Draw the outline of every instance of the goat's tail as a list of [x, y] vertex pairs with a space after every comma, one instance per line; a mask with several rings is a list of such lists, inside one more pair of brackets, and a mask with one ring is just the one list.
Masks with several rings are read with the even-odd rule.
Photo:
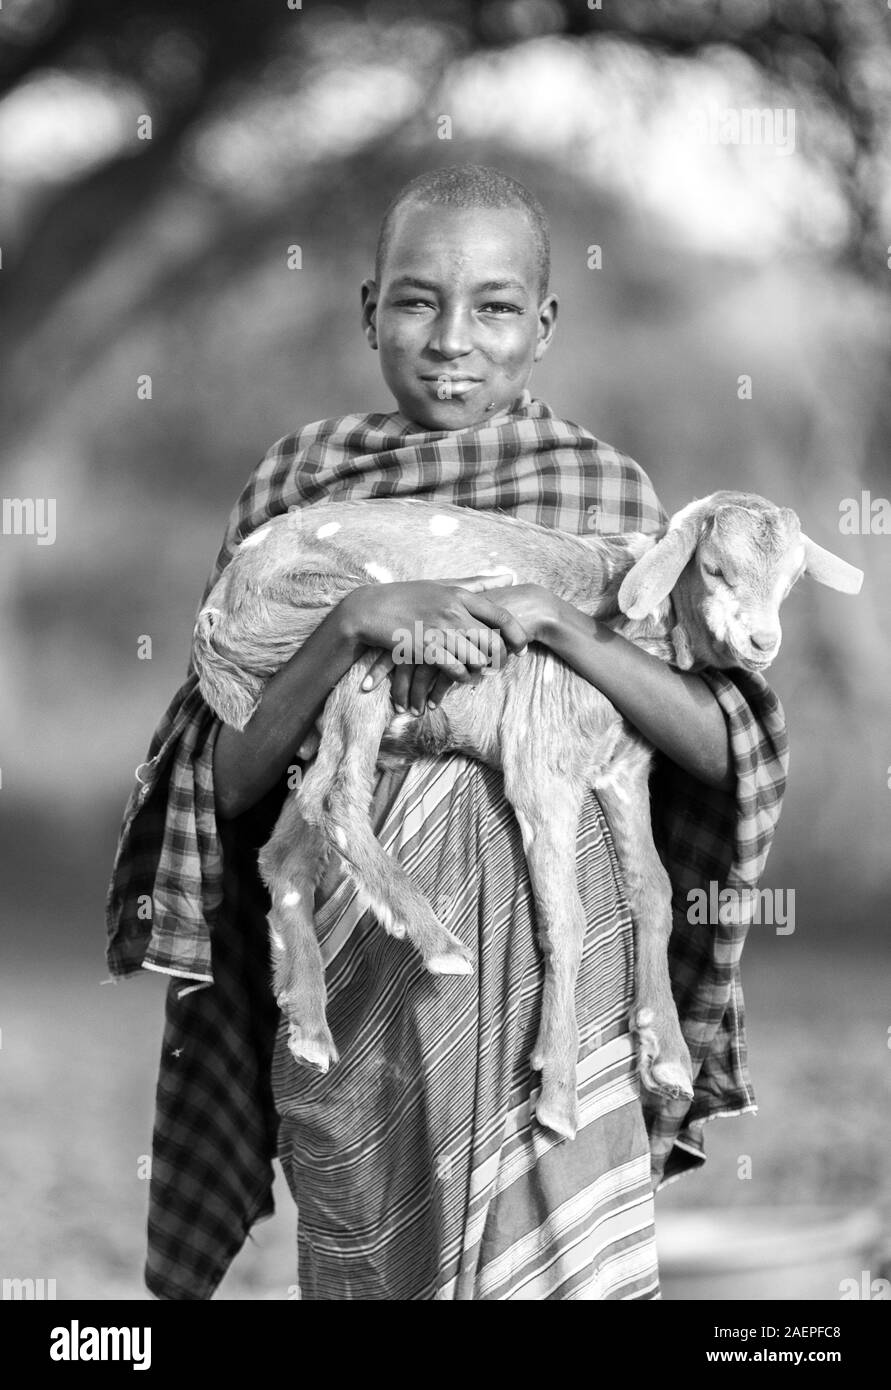
[[219, 609], [205, 608], [199, 613], [193, 634], [192, 655], [201, 693], [207, 704], [223, 722], [239, 730], [245, 727], [257, 706], [265, 681], [257, 672], [249, 670], [240, 662], [230, 659], [220, 631], [227, 626], [227, 619]]
[[193, 634], [192, 657], [203, 698], [218, 717], [241, 731], [254, 713], [267, 681], [303, 644], [317, 626], [348, 593], [371, 578], [355, 566], [341, 565], [330, 555], [305, 554], [289, 569], [273, 569], [263, 563], [262, 552], [248, 551], [246, 557], [236, 557], [216, 585], [197, 619]]

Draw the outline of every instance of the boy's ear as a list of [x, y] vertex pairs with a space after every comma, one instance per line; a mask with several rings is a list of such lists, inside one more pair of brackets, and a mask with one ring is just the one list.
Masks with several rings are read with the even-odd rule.
[[547, 350], [553, 337], [557, 320], [559, 303], [556, 295], [549, 295], [541, 303], [538, 310], [538, 335], [534, 355], [534, 361], [539, 361]]
[[361, 298], [362, 308], [361, 313], [363, 330], [369, 345], [373, 350], [377, 350], [378, 346], [376, 323], [376, 311], [378, 300], [378, 289], [376, 283], [373, 279], [366, 279], [361, 285]]

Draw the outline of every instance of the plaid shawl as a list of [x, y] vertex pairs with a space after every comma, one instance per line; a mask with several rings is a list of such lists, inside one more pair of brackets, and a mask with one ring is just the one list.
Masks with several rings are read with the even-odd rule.
[[[159, 1081], [149, 1223], [148, 1286], [165, 1298], [207, 1298], [256, 1219], [270, 1211], [276, 1123], [267, 1076], [278, 1014], [268, 984], [264, 891], [256, 871], [256, 850], [270, 833], [284, 794], [284, 783], [237, 823], [216, 824], [211, 760], [218, 723], [205, 705], [191, 672], [156, 731], [126, 809], [108, 895], [108, 964], [115, 978], [152, 968], [172, 975]], [[667, 519], [647, 477], [637, 464], [579, 427], [561, 420], [526, 392], [516, 406], [475, 427], [453, 432], [421, 432], [399, 413], [356, 415], [315, 423], [275, 444], [254, 472], [233, 511], [205, 596], [243, 538], [272, 516], [326, 499], [419, 496], [507, 513], [570, 532], [657, 531]], [[673, 985], [696, 1076], [694, 1102], [657, 1108], [644, 1098], [656, 1177], [671, 1177], [702, 1157], [701, 1126], [711, 1115], [751, 1109], [739, 967], [746, 924], [692, 924], [686, 919], [691, 888], [756, 888], [780, 813], [787, 763], [784, 716], [776, 696], [757, 674], [707, 672], [704, 676], [727, 718], [737, 779], [733, 793], [709, 788], [660, 757], [652, 781], [654, 831], [674, 888], [670, 962]]]

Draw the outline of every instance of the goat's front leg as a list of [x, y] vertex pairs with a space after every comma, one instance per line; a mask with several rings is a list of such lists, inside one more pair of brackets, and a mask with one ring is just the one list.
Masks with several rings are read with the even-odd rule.
[[630, 1024], [639, 1041], [639, 1068], [643, 1087], [668, 1099], [693, 1098], [692, 1065], [672, 994], [668, 965], [668, 944], [672, 926], [671, 884], [653, 841], [648, 780], [651, 754], [643, 743], [621, 759], [617, 771], [596, 780], [595, 788], [610, 828], [634, 924], [636, 955], [636, 989]]
[[367, 694], [359, 690], [373, 657], [365, 657], [348, 672], [328, 696], [321, 722], [321, 739], [316, 759], [308, 770], [297, 799], [303, 816], [319, 829], [325, 842], [335, 846], [368, 904], [388, 933], [398, 938], [406, 937], [421, 955], [429, 972], [441, 974], [471, 974], [472, 968], [465, 945], [439, 922], [431, 907], [398, 862], [382, 848], [373, 831], [369, 815], [380, 742], [392, 715], [388, 683]]
[[294, 792], [287, 797], [270, 839], [259, 854], [259, 870], [271, 896], [271, 909], [268, 918], [273, 969], [273, 987], [277, 1002], [288, 1023], [288, 1048], [296, 1059], [310, 1062], [325, 1071], [339, 1058], [326, 1018], [326, 993], [324, 966], [314, 926], [314, 892], [327, 856], [321, 832], [304, 819]]
[[506, 758], [504, 769], [506, 795], [514, 808], [521, 831], [534, 899], [545, 968], [539, 1031], [531, 1059], [532, 1067], [541, 1073], [541, 1090], [535, 1109], [541, 1125], [566, 1138], [574, 1140], [578, 1126], [577, 1073], [579, 1038], [576, 1011], [576, 988], [586, 924], [576, 876], [576, 847], [579, 817], [584, 787], [531, 762], [527, 748], [524, 757]]

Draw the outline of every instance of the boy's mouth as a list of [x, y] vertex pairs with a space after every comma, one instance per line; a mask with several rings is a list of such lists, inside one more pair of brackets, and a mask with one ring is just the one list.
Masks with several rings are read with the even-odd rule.
[[444, 373], [424, 374], [420, 377], [439, 399], [444, 400], [465, 396], [482, 383], [482, 379], [463, 374]]

